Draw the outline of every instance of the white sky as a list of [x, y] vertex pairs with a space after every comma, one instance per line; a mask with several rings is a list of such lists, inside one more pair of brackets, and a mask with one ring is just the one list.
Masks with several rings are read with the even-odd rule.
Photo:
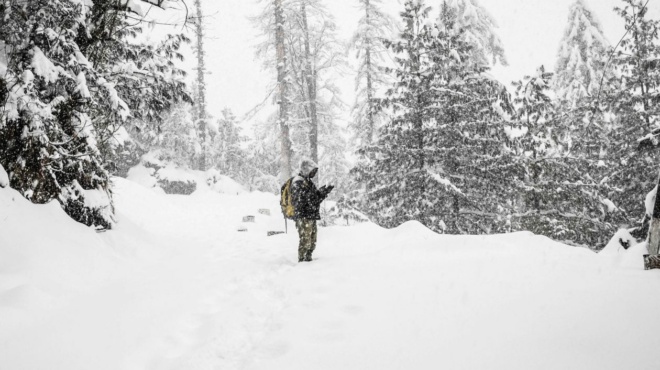
[[[206, 30], [208, 38], [206, 42], [208, 76], [207, 80], [209, 112], [219, 118], [224, 107], [230, 107], [239, 118], [264, 100], [266, 88], [274, 75], [274, 71], [263, 71], [262, 62], [254, 58], [258, 34], [247, 17], [259, 14], [260, 6], [257, 0], [202, 0], [203, 11], [207, 15]], [[480, 4], [488, 10], [499, 24], [498, 33], [503, 42], [509, 67], [496, 66], [491, 73], [507, 84], [533, 72], [543, 63], [549, 71], [554, 67], [556, 54], [567, 20], [569, 7], [576, 0], [480, 0]], [[600, 21], [611, 44], [616, 44], [624, 33], [623, 22], [613, 11], [614, 6], [623, 6], [622, 0], [585, 0]], [[360, 16], [356, 8], [357, 0], [325, 0], [329, 10], [335, 15], [340, 37], [349, 40]], [[353, 104], [354, 76], [348, 75], [340, 84], [345, 103]], [[387, 10], [398, 20], [398, 13], [403, 7], [401, 0], [383, 0]], [[649, 4], [649, 16], [656, 19], [660, 18], [660, 6], [653, 0]], [[427, 4], [437, 9], [440, 1], [427, 0]], [[194, 58], [191, 54], [186, 64], [190, 69]], [[193, 0], [186, 0], [191, 8]]]

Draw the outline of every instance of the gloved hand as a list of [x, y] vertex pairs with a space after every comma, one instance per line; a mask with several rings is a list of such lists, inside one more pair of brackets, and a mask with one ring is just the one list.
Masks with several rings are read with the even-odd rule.
[[330, 185], [323, 185], [319, 190], [324, 198], [328, 196], [328, 195], [334, 188], [334, 186]]

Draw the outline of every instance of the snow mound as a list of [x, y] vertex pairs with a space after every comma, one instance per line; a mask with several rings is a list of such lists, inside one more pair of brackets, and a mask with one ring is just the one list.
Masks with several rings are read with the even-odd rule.
[[222, 175], [215, 169], [204, 171], [192, 170], [158, 159], [158, 153], [149, 153], [144, 155], [140, 164], [129, 169], [127, 179], [140, 184], [145, 187], [154, 189], [159, 192], [163, 192], [173, 194], [184, 194], [188, 195], [197, 192], [211, 191], [219, 193], [236, 194], [241, 194], [246, 192], [245, 188], [240, 184], [226, 175]]
[[127, 179], [134, 183], [139, 184], [147, 188], [156, 188], [158, 181], [157, 177], [153, 175], [155, 175], [156, 169], [151, 167], [147, 167], [142, 164], [140, 164], [129, 169]]
[[[600, 257], [610, 261], [613, 266], [617, 266], [624, 269], [643, 270], [644, 268], [643, 256], [648, 253], [647, 250], [647, 242], [638, 243], [634, 237], [625, 229], [619, 229], [605, 247], [599, 253]], [[627, 250], [622, 244], [628, 245]]]
[[[0, 260], [0, 327], [9, 323], [21, 323], [28, 319], [33, 309], [58, 307], [66, 296], [78, 292], [87, 291], [97, 283], [116, 273], [115, 258], [113, 251], [104, 247], [104, 243], [94, 229], [74, 221], [63, 212], [59, 203], [53, 202], [43, 205], [32, 204], [16, 191], [10, 188], [0, 189]], [[11, 307], [30, 308], [19, 316]]]
[[390, 232], [398, 237], [404, 237], [408, 236], [413, 235], [417, 238], [425, 239], [432, 238], [436, 238], [440, 236], [440, 234], [438, 234], [429, 229], [418, 221], [407, 221], [396, 227], [390, 230]]
[[[630, 233], [627, 229], [619, 229], [614, 235], [608, 243], [600, 252], [600, 254], [605, 255], [615, 255], [622, 254], [626, 253], [629, 249], [631, 247], [635, 246], [637, 243], [634, 237]], [[624, 248], [623, 244], [627, 245], [628, 250]]]
[[238, 195], [246, 192], [245, 188], [240, 184], [234, 180], [227, 176], [221, 174], [216, 170], [212, 169], [205, 173], [206, 181], [209, 186], [209, 189], [215, 192], [219, 193], [234, 194]]

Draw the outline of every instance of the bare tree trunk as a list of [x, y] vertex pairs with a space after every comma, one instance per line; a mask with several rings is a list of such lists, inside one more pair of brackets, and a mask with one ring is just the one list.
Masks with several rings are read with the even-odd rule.
[[199, 160], [199, 169], [203, 171], [206, 170], [207, 162], [206, 154], [207, 152], [207, 126], [206, 121], [207, 117], [205, 95], [206, 88], [205, 83], [205, 74], [206, 72], [204, 58], [205, 55], [203, 45], [204, 32], [202, 24], [202, 12], [200, 0], [195, 0], [195, 6], [197, 17], [195, 31], [197, 39], [196, 49], [197, 59], [197, 97], [196, 101], [197, 107], [196, 111], [197, 115], [196, 120], [200, 134], [199, 135], [201, 143], [201, 154]]
[[278, 122], [280, 129], [280, 140], [281, 144], [280, 161], [281, 175], [283, 179], [287, 179], [291, 177], [291, 145], [289, 131], [288, 118], [289, 112], [287, 72], [287, 59], [285, 46], [284, 23], [284, 15], [282, 5], [282, 0], [274, 0], [274, 7], [276, 27], [276, 47], [277, 69], [278, 98], [279, 110], [279, 117]]
[[[374, 109], [373, 105], [374, 101], [373, 82], [372, 70], [371, 53], [372, 51], [371, 38], [367, 36], [366, 41], [367, 45], [365, 54], [367, 89], [367, 136], [368, 144], [372, 143], [374, 139], [375, 124], [374, 119]], [[368, 29], [371, 27], [370, 20], [370, 1], [366, 0], [366, 14], [365, 16]]]
[[305, 1], [301, 1], [301, 13], [302, 17], [305, 47], [305, 80], [307, 83], [307, 94], [310, 118], [310, 126], [309, 135], [311, 158], [314, 162], [318, 162], [318, 120], [316, 98], [317, 93], [316, 88], [316, 72], [312, 65], [312, 58], [310, 50], [310, 42], [308, 25]]

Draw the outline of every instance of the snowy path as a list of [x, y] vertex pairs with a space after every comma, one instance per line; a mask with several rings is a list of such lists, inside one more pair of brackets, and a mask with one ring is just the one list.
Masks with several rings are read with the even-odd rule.
[[[639, 256], [607, 256], [565, 246], [528, 233], [482, 237], [439, 236], [412, 222], [390, 231], [371, 226], [321, 228], [316, 262], [296, 264], [296, 232], [266, 238], [266, 230], [281, 229], [280, 218], [256, 215], [256, 209], [266, 206], [277, 211], [277, 198], [261, 194], [232, 196], [206, 193], [185, 197], [159, 195], [121, 179], [116, 192], [120, 223], [115, 231], [98, 235], [65, 219], [42, 224], [43, 232], [62, 236], [52, 241], [35, 234], [0, 232], [0, 370], [41, 369], [83, 370], [228, 369], [263, 370], [290, 369], [658, 369], [654, 352], [660, 345], [660, 321], [653, 316], [660, 308], [660, 297], [646, 293], [660, 290], [660, 273], [639, 270]], [[0, 224], [3, 230], [20, 230], [22, 218], [35, 215], [1, 197], [16, 215]], [[235, 232], [242, 216], [255, 213], [258, 222], [246, 233]], [[14, 234], [21, 236], [24, 245], [7, 248]], [[52, 220], [53, 207], [44, 209], [44, 219]]]
[[[381, 234], [374, 227], [354, 228], [333, 236], [327, 230], [323, 238], [329, 239], [316, 264], [303, 266], [288, 277], [289, 299], [277, 326], [256, 353], [250, 369], [580, 369], [654, 369], [658, 366], [653, 354], [660, 342], [657, 336], [660, 320], [652, 319], [660, 307], [657, 296], [651, 302], [639, 284], [655, 292], [660, 286], [660, 274], [641, 271], [612, 270], [611, 261], [597, 258], [591, 251], [569, 248], [529, 234], [487, 237], [443, 237], [432, 234], [411, 223]], [[360, 251], [346, 241], [361, 241]]]

